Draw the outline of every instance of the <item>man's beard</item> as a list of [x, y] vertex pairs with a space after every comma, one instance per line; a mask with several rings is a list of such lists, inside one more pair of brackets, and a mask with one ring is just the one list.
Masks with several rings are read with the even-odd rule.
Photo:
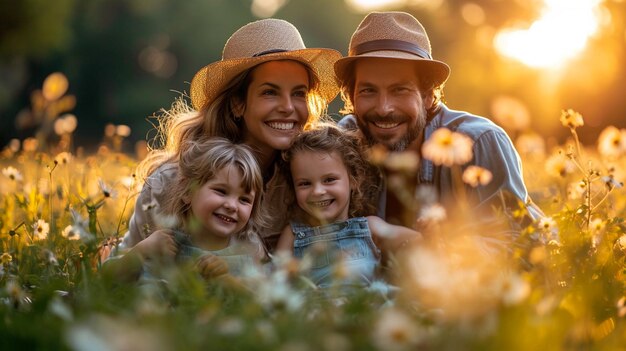
[[[378, 144], [385, 146], [390, 151], [403, 151], [415, 140], [419, 137], [425, 127], [427, 119], [427, 112], [424, 106], [422, 106], [416, 120], [412, 121], [410, 117], [404, 114], [395, 113], [384, 117], [379, 116], [375, 113], [368, 113], [362, 116], [356, 116], [357, 124], [364, 136], [368, 146], [372, 146]], [[395, 122], [400, 123], [410, 123], [407, 132], [397, 141], [394, 144], [387, 140], [376, 139], [370, 131], [369, 126], [370, 121], [372, 123], [376, 122], [387, 123]]]

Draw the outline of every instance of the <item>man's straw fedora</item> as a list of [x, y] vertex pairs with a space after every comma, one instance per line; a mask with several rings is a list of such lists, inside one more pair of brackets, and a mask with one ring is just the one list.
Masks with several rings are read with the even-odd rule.
[[449, 66], [443, 62], [432, 59], [431, 45], [427, 34], [424, 28], [416, 18], [406, 12], [372, 12], [365, 17], [359, 25], [351, 38], [348, 56], [339, 60], [335, 64], [335, 71], [340, 81], [345, 81], [349, 66], [355, 60], [363, 58], [378, 58], [412, 60], [419, 71], [420, 77], [430, 76], [435, 85], [445, 84], [450, 72]]
[[195, 75], [191, 83], [190, 92], [191, 100], [195, 109], [200, 110], [216, 98], [233, 78], [252, 67], [269, 61], [282, 60], [292, 60], [300, 62], [309, 67], [315, 72], [320, 81], [318, 93], [327, 103], [334, 99], [338, 92], [338, 86], [333, 70], [334, 63], [343, 56], [337, 51], [325, 48], [306, 48], [299, 32], [296, 27], [286, 21], [278, 19], [265, 19], [252, 22], [240, 28], [229, 38], [224, 47], [221, 60], [210, 64], [200, 69]]

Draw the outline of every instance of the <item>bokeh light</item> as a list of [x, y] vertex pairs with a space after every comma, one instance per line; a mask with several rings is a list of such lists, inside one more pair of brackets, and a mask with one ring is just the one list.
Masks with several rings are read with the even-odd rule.
[[477, 26], [483, 24], [485, 20], [486, 16], [484, 11], [482, 7], [475, 3], [467, 3], [462, 6], [461, 10], [461, 14], [464, 20], [469, 24], [473, 26]]

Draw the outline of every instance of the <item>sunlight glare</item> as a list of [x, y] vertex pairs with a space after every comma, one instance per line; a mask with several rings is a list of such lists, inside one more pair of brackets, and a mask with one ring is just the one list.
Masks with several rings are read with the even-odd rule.
[[421, 8], [427, 10], [433, 11], [440, 7], [444, 0], [345, 0], [346, 4], [355, 11], [361, 13], [366, 13], [378, 10], [391, 10], [409, 7]]
[[268, 18], [274, 16], [274, 14], [286, 4], [287, 0], [253, 0], [251, 6], [251, 11], [256, 17], [261, 18]]
[[367, 12], [380, 9], [382, 8], [396, 6], [400, 6], [405, 4], [406, 0], [345, 0], [347, 5], [348, 5], [355, 10], [361, 12]]
[[598, 29], [599, 25], [598, 10], [599, 0], [582, 0], [578, 1], [564, 0], [545, 0], [545, 7], [540, 18], [533, 23], [528, 29], [516, 30], [504, 30], [497, 35], [494, 40], [496, 48], [501, 54], [518, 60], [529, 66], [540, 68], [558, 67], [563, 63], [573, 58], [583, 50], [588, 40]]

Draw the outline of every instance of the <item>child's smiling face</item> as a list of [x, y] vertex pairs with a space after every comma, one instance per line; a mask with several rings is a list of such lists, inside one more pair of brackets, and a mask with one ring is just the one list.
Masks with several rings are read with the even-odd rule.
[[334, 151], [329, 154], [324, 152], [302, 151], [293, 156], [291, 163], [291, 170], [297, 203], [301, 209], [309, 215], [309, 224], [316, 225], [331, 223], [348, 219], [351, 189], [348, 172], [338, 152]]
[[230, 236], [242, 230], [248, 222], [252, 211], [255, 197], [255, 191], [246, 192], [241, 171], [233, 166], [227, 166], [216, 172], [214, 177], [197, 189], [192, 191], [191, 201], [192, 219], [189, 224], [192, 235], [205, 244], [207, 249], [219, 249], [227, 246]]

